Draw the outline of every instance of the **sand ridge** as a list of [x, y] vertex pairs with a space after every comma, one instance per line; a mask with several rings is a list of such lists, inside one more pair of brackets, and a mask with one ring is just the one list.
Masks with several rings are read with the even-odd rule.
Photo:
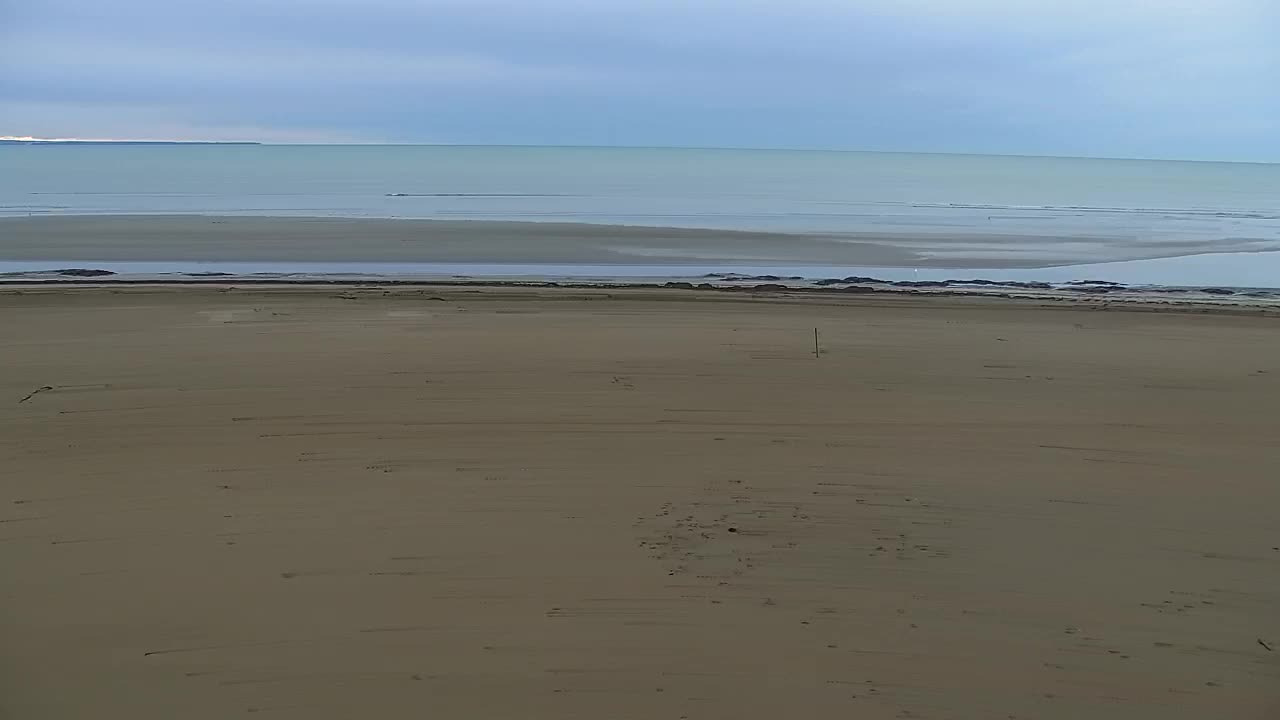
[[705, 266], [843, 266], [929, 268], [1044, 268], [1085, 263], [1269, 250], [1275, 249], [1265, 240], [1243, 238], [1153, 243], [1129, 248], [1121, 238], [962, 232], [876, 232], [800, 233], [581, 223], [391, 218], [289, 217], [195, 215], [53, 215], [0, 217], [0, 261], [88, 262], [92, 261], [418, 263]]

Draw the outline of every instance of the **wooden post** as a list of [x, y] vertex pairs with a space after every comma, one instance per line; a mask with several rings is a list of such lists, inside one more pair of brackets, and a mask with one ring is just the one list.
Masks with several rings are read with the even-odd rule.
[[815, 358], [820, 357], [819, 338], [819, 333], [818, 328], [814, 328], [814, 352]]

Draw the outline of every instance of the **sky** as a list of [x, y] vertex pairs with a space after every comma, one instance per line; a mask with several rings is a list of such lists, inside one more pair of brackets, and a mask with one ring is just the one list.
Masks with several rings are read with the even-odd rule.
[[1140, 157], [1280, 162], [1280, 0], [202, 0], [0, 0], [0, 136], [344, 142], [756, 147]]

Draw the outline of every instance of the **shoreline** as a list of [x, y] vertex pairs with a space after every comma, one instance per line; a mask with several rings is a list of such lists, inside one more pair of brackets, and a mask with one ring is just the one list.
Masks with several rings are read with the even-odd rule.
[[770, 303], [859, 307], [879, 302], [916, 304], [927, 308], [944, 309], [971, 301], [990, 307], [1084, 310], [1227, 315], [1280, 318], [1280, 292], [1263, 298], [1235, 294], [1178, 292], [1088, 284], [1073, 291], [1058, 289], [1015, 289], [999, 286], [895, 287], [891, 285], [795, 286], [749, 279], [699, 283], [675, 281], [633, 282], [585, 282], [503, 279], [325, 279], [312, 277], [232, 280], [227, 278], [135, 279], [72, 278], [53, 280], [0, 282], [0, 296], [94, 293], [145, 295], [163, 293], [215, 294], [229, 296], [263, 293], [281, 296], [328, 296], [352, 300], [382, 297], [413, 297], [425, 294], [504, 299], [517, 298], [522, 292], [544, 300], [579, 300], [585, 297], [614, 300], [664, 299], [673, 301]]

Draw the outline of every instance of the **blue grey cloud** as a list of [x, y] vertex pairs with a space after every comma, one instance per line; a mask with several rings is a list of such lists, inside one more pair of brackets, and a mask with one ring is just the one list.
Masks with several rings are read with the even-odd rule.
[[0, 35], [0, 135], [537, 144], [702, 145], [1280, 160], [1280, 45], [1280, 6], [1270, 0], [750, 0], [362, 0], [221, 0], [218, 4], [155, 0], [46, 0], [6, 5]]

